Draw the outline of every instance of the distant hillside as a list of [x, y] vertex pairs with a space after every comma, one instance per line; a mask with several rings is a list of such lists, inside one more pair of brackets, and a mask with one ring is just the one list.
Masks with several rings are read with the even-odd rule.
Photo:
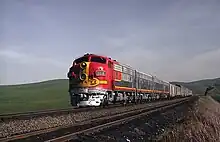
[[2, 88], [9, 87], [39, 87], [43, 85], [43, 86], [46, 85], [46, 86], [49, 85], [59, 85], [57, 84], [61, 85], [59, 84], [64, 84], [68, 83], [68, 79], [53, 79], [55, 80], [50, 80], [38, 82], [25, 84], [11, 85], [0, 85], [0, 88], [4, 87]]
[[[42, 82], [26, 84], [16, 85], [8, 85], [0, 86], [0, 113], [17, 112], [24, 111], [28, 111], [44, 109], [48, 109], [61, 108], [70, 107], [69, 97], [68, 90], [68, 80], [66, 79], [58, 79], [56, 80], [51, 80]], [[218, 79], [213, 79], [201, 80], [193, 82], [183, 83], [185, 82], [173, 82], [180, 84], [193, 90], [193, 93], [201, 94], [205, 94], [204, 93], [207, 87], [212, 85], [215, 84], [217, 85], [217, 89], [220, 90], [220, 78], [216, 78]], [[220, 94], [217, 90], [215, 90], [211, 92], [214, 94]]]
[[[57, 79], [55, 80], [51, 80], [40, 82], [27, 84], [13, 85], [0, 85], [0, 94], [5, 93], [10, 93], [18, 91], [17, 93], [19, 93], [22, 89], [23, 91], [26, 89], [30, 90], [33, 92], [40, 89], [40, 90], [45, 89], [50, 90], [55, 89], [55, 90], [59, 89], [68, 91], [67, 90], [68, 86], [68, 80], [66, 79]], [[201, 80], [190, 82], [170, 82], [176, 84], [180, 84], [186, 87], [191, 89], [194, 93], [203, 94], [204, 94], [205, 91], [207, 87], [215, 85], [216, 88], [218, 88], [214, 90], [214, 92], [220, 94], [220, 78], [217, 78], [213, 79], [209, 79]]]
[[68, 80], [62, 79], [58, 79], [60, 80], [52, 80], [36, 83], [17, 85], [10, 85], [0, 86], [0, 113], [4, 113], [26, 111], [38, 110], [42, 109], [46, 109], [63, 108], [70, 107], [68, 89]]
[[213, 86], [217, 87], [209, 93], [216, 94], [220, 94], [220, 78], [215, 78], [217, 79], [210, 79], [202, 80], [191, 82], [171, 82], [174, 83], [180, 84], [191, 89], [192, 91], [193, 89], [193, 93], [200, 94], [204, 94], [207, 87], [215, 85]]

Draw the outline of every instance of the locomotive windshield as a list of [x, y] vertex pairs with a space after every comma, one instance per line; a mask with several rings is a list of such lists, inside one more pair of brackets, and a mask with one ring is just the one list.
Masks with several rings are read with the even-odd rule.
[[88, 62], [89, 61], [89, 57], [85, 56], [87, 57], [81, 57], [75, 60], [74, 62], [77, 64], [81, 63], [82, 62]]
[[95, 62], [99, 63], [106, 64], [106, 59], [102, 57], [96, 56], [92, 56], [91, 58], [91, 62]]

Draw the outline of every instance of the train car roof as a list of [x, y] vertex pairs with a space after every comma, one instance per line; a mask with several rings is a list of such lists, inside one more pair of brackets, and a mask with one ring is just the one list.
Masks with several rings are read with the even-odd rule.
[[135, 70], [140, 73], [148, 76], [156, 78], [156, 79], [165, 83], [172, 84], [176, 86], [178, 86], [185, 87], [179, 84], [175, 84], [171, 83], [168, 81], [163, 80], [159, 78], [155, 75], [149, 74], [138, 70], [133, 68], [132, 66], [122, 63], [116, 60], [104, 55], [98, 54], [87, 53], [82, 56], [78, 57], [79, 58], [85, 56], [92, 56], [90, 55], [95, 56], [99, 56], [107, 59], [112, 61], [112, 62], [120, 65], [131, 69], [134, 70]]
[[134, 68], [129, 65], [119, 62], [118, 62], [120, 65], [131, 69], [136, 70]]
[[82, 56], [97, 56], [102, 57], [108, 59], [110, 59], [108, 57], [104, 55], [96, 54], [87, 53]]
[[105, 55], [97, 54], [89, 53], [88, 53], [84, 54], [85, 55], [78, 57], [81, 58], [79, 57], [90, 56], [98, 56], [104, 58], [108, 59], [106, 60], [110, 60], [114, 63], [118, 63], [116, 64], [120, 63], [114, 59], [111, 58]]
[[153, 75], [148, 74], [141, 71], [136, 70], [137, 72], [148, 76], [153, 77]]
[[163, 80], [164, 83], [171, 84], [167, 81]]

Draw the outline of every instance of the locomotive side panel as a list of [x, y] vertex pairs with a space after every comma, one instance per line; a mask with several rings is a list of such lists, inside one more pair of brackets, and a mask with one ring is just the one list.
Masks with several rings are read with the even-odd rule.
[[113, 82], [114, 84], [113, 78], [114, 74], [113, 76], [113, 68], [114, 68], [112, 60], [109, 59], [108, 62], [108, 68], [107, 73], [108, 71], [107, 81], [109, 90], [111, 90], [112, 92], [113, 88]]
[[91, 87], [97, 87], [106, 90], [112, 90], [112, 87], [110, 85], [109, 79], [111, 75], [111, 69], [109, 69], [108, 64], [108, 60], [105, 58], [98, 56], [94, 56], [94, 55], [90, 57], [90, 62], [88, 70], [88, 82], [92, 82], [90, 84], [94, 83], [95, 84], [88, 86]]
[[114, 64], [114, 71], [113, 71], [115, 75], [114, 80], [114, 87], [116, 91], [126, 91], [131, 92], [135, 91], [135, 85], [134, 87], [135, 83], [132, 81], [135, 81], [135, 76], [134, 76], [135, 74], [133, 69], [123, 65], [119, 64]]

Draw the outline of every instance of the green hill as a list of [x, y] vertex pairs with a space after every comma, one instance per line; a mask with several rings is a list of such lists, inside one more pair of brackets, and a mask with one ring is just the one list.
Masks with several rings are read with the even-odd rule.
[[58, 79], [60, 80], [53, 80], [36, 83], [18, 85], [14, 85], [0, 86], [0, 113], [17, 112], [28, 111], [46, 109], [63, 108], [70, 107], [69, 103], [68, 86], [68, 80], [62, 79]]
[[209, 79], [196, 81], [190, 82], [171, 82], [174, 83], [180, 84], [186, 87], [191, 89], [194, 92], [192, 93], [199, 94], [204, 94], [207, 87], [212, 86], [216, 86], [214, 87], [216, 88], [209, 92], [212, 94], [220, 94], [220, 78], [217, 78], [213, 79]]
[[[70, 107], [68, 91], [68, 80], [64, 79], [60, 79], [56, 80], [52, 80], [36, 83], [17, 85], [10, 85], [0, 86], [0, 113], [5, 113], [18, 112], [29, 111], [47, 109], [63, 108]], [[184, 83], [185, 82], [174, 82], [180, 84], [189, 88], [193, 90], [193, 93], [200, 94], [204, 94], [205, 91], [208, 86], [215, 84], [217, 89], [213, 90], [211, 93], [214, 94], [220, 94], [217, 90], [220, 90], [220, 78], [215, 79], [201, 80], [197, 81]], [[219, 99], [220, 101], [220, 96]]]

